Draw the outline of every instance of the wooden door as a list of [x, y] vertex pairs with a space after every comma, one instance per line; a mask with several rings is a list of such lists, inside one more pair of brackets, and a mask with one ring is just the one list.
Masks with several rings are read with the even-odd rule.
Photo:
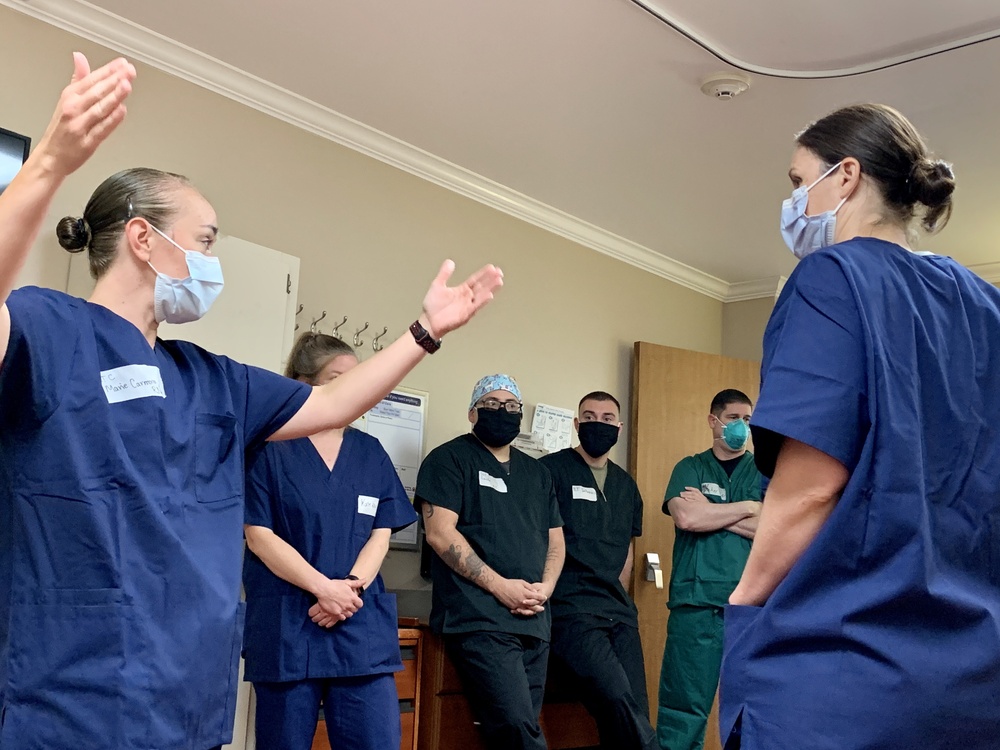
[[[666, 607], [674, 531], [673, 522], [661, 510], [664, 492], [673, 468], [682, 458], [711, 448], [712, 437], [706, 420], [714, 394], [726, 388], [738, 388], [756, 402], [759, 389], [759, 363], [661, 346], [637, 341], [634, 348], [630, 436], [630, 469], [637, 482], [644, 500], [643, 536], [636, 540], [634, 576], [634, 595], [638, 610], [652, 720], [656, 720], [658, 687], [668, 616]], [[648, 551], [658, 553], [663, 571], [663, 589], [645, 580], [645, 555]], [[717, 715], [714, 708], [709, 721], [705, 750], [720, 750]]]

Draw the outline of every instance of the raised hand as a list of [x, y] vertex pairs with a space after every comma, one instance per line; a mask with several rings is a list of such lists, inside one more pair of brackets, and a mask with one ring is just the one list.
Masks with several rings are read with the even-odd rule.
[[440, 338], [447, 333], [464, 325], [476, 312], [493, 299], [493, 292], [503, 284], [503, 272], [493, 265], [486, 265], [462, 283], [451, 288], [447, 284], [456, 267], [453, 261], [445, 260], [426, 294], [423, 303], [423, 310], [429, 332], [436, 338]]
[[122, 121], [126, 114], [125, 100], [131, 91], [136, 74], [135, 68], [123, 58], [116, 59], [92, 72], [85, 55], [74, 52], [74, 72], [70, 84], [63, 90], [51, 120], [32, 155], [44, 169], [60, 177], [65, 177], [79, 168]]

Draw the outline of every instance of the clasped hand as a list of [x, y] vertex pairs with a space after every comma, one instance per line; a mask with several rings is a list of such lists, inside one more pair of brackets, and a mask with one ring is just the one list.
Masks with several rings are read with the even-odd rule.
[[354, 615], [364, 604], [358, 593], [367, 583], [363, 580], [329, 579], [320, 591], [316, 592], [317, 602], [308, 610], [308, 615], [313, 622], [321, 627], [330, 628]]
[[552, 592], [551, 587], [544, 583], [530, 583], [522, 579], [502, 579], [493, 592], [496, 599], [508, 609], [511, 613], [524, 616], [531, 616], [541, 613]]

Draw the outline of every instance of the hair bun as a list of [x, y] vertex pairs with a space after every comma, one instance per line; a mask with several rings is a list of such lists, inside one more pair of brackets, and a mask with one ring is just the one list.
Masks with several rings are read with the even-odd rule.
[[942, 160], [934, 160], [925, 158], [915, 161], [910, 173], [910, 194], [914, 201], [930, 208], [936, 208], [949, 203], [955, 188], [955, 176], [951, 165]]
[[92, 235], [90, 227], [85, 218], [65, 217], [59, 221], [56, 230], [57, 237], [60, 245], [69, 252], [76, 253], [80, 252], [89, 245]]

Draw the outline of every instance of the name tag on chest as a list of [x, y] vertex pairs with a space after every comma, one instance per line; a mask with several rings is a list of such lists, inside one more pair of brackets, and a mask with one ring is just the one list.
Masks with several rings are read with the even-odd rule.
[[362, 495], [358, 495], [358, 513], [375, 517], [379, 502], [378, 498], [372, 496]]
[[586, 501], [597, 502], [597, 492], [595, 488], [578, 485], [572, 485], [572, 495], [573, 499], [588, 500]]
[[479, 471], [479, 486], [488, 487], [500, 493], [507, 493], [507, 486], [503, 478], [493, 477], [493, 476], [484, 471]]
[[703, 483], [701, 486], [701, 491], [703, 495], [719, 497], [722, 502], [725, 502], [727, 498], [727, 494], [726, 490], [715, 483]]
[[143, 398], [154, 397], [165, 398], [165, 392], [159, 368], [155, 366], [145, 365], [128, 365], [109, 370], [101, 371], [101, 379], [102, 387], [109, 403], [114, 404]]

